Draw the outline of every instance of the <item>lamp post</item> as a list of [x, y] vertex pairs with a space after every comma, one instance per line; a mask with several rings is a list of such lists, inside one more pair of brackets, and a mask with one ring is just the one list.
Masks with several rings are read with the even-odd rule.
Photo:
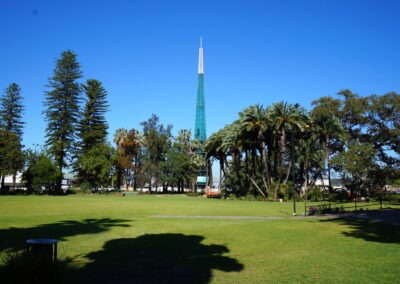
[[295, 187], [296, 189], [295, 181], [296, 183], [295, 176], [295, 169], [294, 152], [294, 128], [292, 128], [292, 140], [291, 151], [292, 169], [293, 187], [293, 216], [296, 216], [296, 192]]
[[296, 195], [295, 197], [296, 193], [295, 188], [295, 184], [293, 184], [293, 216], [296, 216]]

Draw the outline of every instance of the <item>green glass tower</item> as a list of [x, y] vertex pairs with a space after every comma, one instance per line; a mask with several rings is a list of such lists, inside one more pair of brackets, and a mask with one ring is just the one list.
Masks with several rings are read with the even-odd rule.
[[[204, 83], [204, 67], [202, 41], [200, 37], [200, 42], [198, 68], [198, 84], [196, 102], [196, 117], [195, 124], [194, 139], [199, 141], [201, 144], [207, 140], [206, 131], [206, 121], [205, 106]], [[212, 178], [212, 173], [211, 164], [208, 158], [205, 162], [205, 166], [199, 168], [198, 173], [196, 186], [198, 190], [203, 191], [209, 187], [213, 183]], [[204, 158], [205, 158], [203, 152], [200, 150], [196, 153]]]
[[198, 86], [197, 90], [196, 111], [196, 117], [195, 124], [194, 139], [203, 142], [206, 140], [206, 123], [205, 106], [204, 83], [204, 73], [203, 56], [202, 39], [200, 39], [199, 57], [198, 68]]

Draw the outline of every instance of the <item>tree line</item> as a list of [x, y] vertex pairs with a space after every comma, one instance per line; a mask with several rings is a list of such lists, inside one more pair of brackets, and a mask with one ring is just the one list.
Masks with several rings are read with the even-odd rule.
[[150, 192], [161, 187], [165, 192], [169, 186], [177, 187], [179, 192], [188, 187], [195, 189], [198, 172], [209, 161], [217, 161], [220, 166], [220, 185], [223, 190], [238, 197], [249, 195], [273, 199], [298, 195], [305, 197], [316, 191], [316, 180], [327, 178], [326, 188], [333, 194], [331, 175], [341, 178], [344, 185], [354, 194], [375, 195], [383, 190], [387, 184], [399, 179], [400, 95], [395, 93], [362, 97], [347, 90], [340, 91], [337, 96], [321, 97], [312, 103], [313, 107], [309, 112], [298, 104], [278, 102], [266, 107], [260, 104], [247, 107], [240, 112], [238, 119], [212, 135], [203, 143], [192, 139], [191, 130], [181, 129], [175, 137], [171, 133], [173, 125], [163, 125], [155, 114], [140, 124], [142, 129], [118, 129], [113, 136], [114, 146], [107, 141], [108, 127], [105, 115], [109, 109], [106, 90], [98, 79], [88, 79], [82, 84], [83, 73], [75, 53], [69, 50], [62, 52], [48, 81], [44, 95], [44, 115], [47, 124], [44, 147], [24, 150], [22, 140], [24, 122], [22, 116], [24, 110], [20, 87], [15, 83], [9, 84], [1, 98], [0, 111], [0, 164], [1, 190], [5, 192], [4, 177], [22, 172], [26, 187], [31, 191], [45, 191], [56, 194], [63, 192], [62, 182], [65, 172], [73, 172], [81, 188], [90, 190], [102, 187], [131, 187], [135, 189], [148, 187]]
[[219, 162], [225, 187], [236, 196], [243, 196], [249, 194], [273, 198], [301, 195], [305, 197], [313, 191], [320, 193], [320, 188], [316, 186], [317, 180], [327, 178], [326, 189], [333, 195], [332, 173], [339, 177], [346, 188], [354, 195], [372, 196], [382, 193], [387, 185], [399, 178], [400, 130], [400, 95], [392, 92], [381, 96], [374, 95], [362, 97], [347, 90], [341, 90], [336, 97], [328, 96], [322, 97], [312, 102], [313, 107], [311, 111], [307, 111], [298, 104], [292, 104], [285, 102], [278, 102], [266, 108], [259, 104], [247, 107], [240, 113], [238, 119], [212, 135], [205, 143], [204, 148], [208, 157]]
[[135, 189], [147, 187], [149, 192], [156, 191], [162, 188], [162, 192], [167, 192], [168, 187], [175, 187], [178, 192], [183, 192], [184, 188], [191, 188], [194, 190], [196, 186], [196, 180], [200, 167], [204, 167], [205, 162], [204, 158], [196, 153], [201, 149], [200, 141], [192, 140], [192, 134], [190, 130], [184, 129], [180, 130], [174, 138], [171, 133], [172, 125], [165, 126], [159, 122], [159, 117], [154, 114], [148, 120], [141, 123], [142, 131], [134, 129], [127, 130], [122, 128], [118, 129], [114, 135], [114, 141], [116, 145], [116, 158], [117, 156], [116, 176], [117, 188], [119, 188], [122, 180], [124, 180], [126, 188], [131, 187]]
[[168, 186], [177, 186], [179, 191], [183, 191], [183, 187], [193, 183], [196, 177], [197, 169], [203, 162], [194, 152], [201, 146], [192, 140], [190, 130], [181, 130], [175, 138], [171, 135], [172, 125], [165, 126], [159, 122], [159, 118], [154, 113], [148, 120], [141, 123], [143, 131], [132, 129], [118, 129], [114, 135], [115, 148], [107, 142], [108, 126], [105, 115], [108, 110], [107, 92], [100, 81], [95, 79], [88, 79], [82, 84], [83, 73], [75, 53], [70, 50], [65, 50], [56, 61], [52, 76], [49, 78], [44, 100], [44, 114], [47, 125], [45, 135], [45, 144], [40, 148], [23, 150], [22, 142], [23, 126], [22, 114], [24, 109], [20, 87], [15, 83], [10, 84], [1, 99], [0, 114], [0, 174], [2, 182], [1, 189], [4, 194], [8, 188], [4, 184], [5, 175], [15, 176], [19, 172], [23, 172], [23, 181], [29, 191], [45, 191], [50, 193], [59, 194], [64, 192], [62, 184], [65, 172], [71, 172], [75, 175], [80, 186], [89, 190], [112, 186], [119, 188], [123, 184], [136, 188], [148, 185], [151, 191], [154, 184], [156, 188], [161, 186], [166, 190]]

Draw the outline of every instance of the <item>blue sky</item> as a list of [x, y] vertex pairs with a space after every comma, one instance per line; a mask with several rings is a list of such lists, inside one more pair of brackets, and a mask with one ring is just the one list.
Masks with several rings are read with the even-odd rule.
[[0, 88], [2, 92], [13, 81], [20, 85], [26, 108], [24, 118], [27, 122], [23, 141], [26, 147], [43, 144], [46, 124], [42, 115], [44, 94], [48, 80], [62, 51], [70, 49], [77, 53], [85, 79], [94, 78], [102, 81], [109, 94], [110, 112], [106, 115], [110, 128], [110, 139], [117, 128], [140, 128], [140, 122], [147, 120], [153, 112], [158, 115], [162, 123], [174, 125], [174, 133], [183, 128], [193, 129], [195, 118], [195, 100], [197, 84], [197, 62], [199, 38], [203, 36], [207, 125], [209, 135], [235, 120], [238, 112], [250, 105], [259, 103], [266, 106], [279, 101], [297, 102], [309, 110], [313, 99], [334, 94], [346, 87], [361, 95], [382, 94], [393, 91], [400, 92], [400, 1], [378, 0], [261, 1], [241, 0], [220, 1], [160, 0], [79, 0], [0, 0]]

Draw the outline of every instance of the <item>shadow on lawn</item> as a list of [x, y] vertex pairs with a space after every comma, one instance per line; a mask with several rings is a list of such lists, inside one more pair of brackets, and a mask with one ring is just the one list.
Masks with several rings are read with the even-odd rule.
[[7, 249], [16, 250], [24, 249], [26, 244], [26, 239], [39, 238], [50, 238], [57, 239], [60, 241], [65, 240], [65, 237], [86, 234], [94, 234], [103, 232], [108, 230], [112, 227], [118, 226], [121, 227], [128, 227], [129, 225], [123, 223], [131, 220], [105, 218], [102, 219], [86, 219], [81, 221], [67, 220], [51, 224], [44, 224], [29, 228], [16, 228], [0, 229], [0, 252]]
[[373, 220], [366, 218], [359, 218], [356, 216], [349, 217], [345, 217], [332, 219], [319, 220], [322, 222], [332, 222], [350, 227], [350, 231], [345, 231], [341, 233], [344, 235], [350, 237], [359, 238], [363, 239], [367, 241], [383, 243], [400, 243], [400, 226], [393, 225]]
[[240, 271], [245, 267], [235, 259], [222, 255], [230, 251], [225, 245], [201, 244], [205, 237], [194, 235], [172, 234], [148, 234], [133, 238], [124, 238], [111, 240], [105, 243], [102, 250], [90, 253], [86, 256], [91, 262], [83, 268], [70, 274], [71, 281], [75, 283], [208, 283], [212, 277], [212, 269], [216, 269], [228, 272], [236, 271]]

